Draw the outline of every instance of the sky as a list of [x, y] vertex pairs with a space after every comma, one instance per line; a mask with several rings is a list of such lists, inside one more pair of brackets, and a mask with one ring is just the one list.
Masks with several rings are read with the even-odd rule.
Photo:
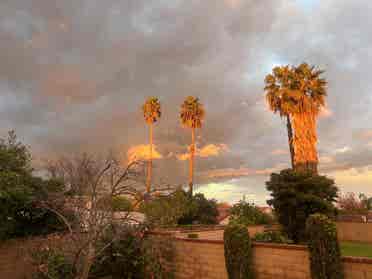
[[370, 70], [372, 66], [372, 37], [368, 35], [372, 24], [372, 2], [365, 0], [198, 0], [68, 0], [62, 1], [40, 0], [1, 0], [0, 5], [0, 136], [5, 137], [8, 130], [14, 129], [22, 141], [31, 147], [35, 166], [40, 168], [45, 160], [86, 152], [101, 153], [114, 150], [126, 161], [142, 156], [148, 142], [148, 129], [144, 122], [140, 108], [147, 96], [159, 96], [163, 113], [154, 130], [155, 153], [154, 176], [157, 181], [180, 185], [187, 183], [187, 147], [191, 138], [190, 131], [181, 127], [178, 117], [180, 104], [187, 95], [198, 96], [206, 108], [206, 117], [203, 128], [197, 131], [196, 190], [221, 201], [236, 202], [243, 197], [259, 204], [264, 204], [268, 194], [264, 187], [270, 173], [290, 166], [285, 122], [268, 110], [264, 97], [264, 78], [274, 66], [306, 62], [325, 70], [324, 77], [329, 81], [327, 105], [318, 122], [320, 172], [334, 178], [341, 191], [372, 194], [372, 84]]

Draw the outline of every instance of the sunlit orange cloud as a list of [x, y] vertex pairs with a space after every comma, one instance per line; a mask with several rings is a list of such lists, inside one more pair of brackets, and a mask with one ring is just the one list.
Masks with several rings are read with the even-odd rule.
[[325, 164], [334, 162], [334, 158], [330, 156], [321, 156], [319, 159], [320, 163], [325, 163]]
[[[213, 144], [209, 144], [200, 149], [197, 149], [195, 153], [195, 156], [202, 157], [215, 157], [220, 155], [221, 153], [229, 151], [228, 150], [228, 148], [226, 144], [216, 144], [218, 145]], [[189, 159], [190, 155], [189, 153], [184, 153], [186, 154], [182, 154], [176, 155], [177, 159], [182, 161], [187, 160]]]
[[360, 135], [360, 137], [363, 139], [368, 139], [366, 140], [371, 139], [372, 139], [372, 130], [365, 130], [367, 131], [363, 131]]
[[[150, 156], [150, 145], [146, 145], [142, 144], [144, 145], [139, 145], [131, 147], [128, 151], [127, 153], [127, 157], [129, 162], [133, 162], [137, 160], [148, 160]], [[153, 144], [152, 157], [154, 159], [160, 159], [164, 157], [155, 149], [158, 148], [154, 145]]]
[[288, 154], [288, 150], [280, 149], [276, 149], [272, 151], [271, 154], [272, 155], [277, 155], [275, 156], [280, 155], [286, 155]]
[[332, 116], [333, 115], [333, 111], [327, 107], [322, 107], [320, 111], [320, 117], [327, 118]]
[[225, 4], [230, 8], [234, 8], [232, 9], [238, 8], [241, 3], [241, 0], [224, 0]]

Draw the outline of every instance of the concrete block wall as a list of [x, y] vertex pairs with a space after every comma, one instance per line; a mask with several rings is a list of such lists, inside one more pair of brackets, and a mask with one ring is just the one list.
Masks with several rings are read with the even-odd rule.
[[[225, 266], [224, 251], [224, 245], [222, 240], [185, 239], [176, 237], [174, 240], [175, 253], [174, 262], [176, 279], [228, 279]], [[254, 261], [254, 265], [257, 279], [311, 279], [309, 254], [306, 246], [294, 245], [288, 245], [261, 243], [253, 243]], [[345, 275], [345, 279], [372, 279], [372, 259], [348, 257], [344, 257], [343, 260]]]
[[372, 243], [372, 223], [347, 222], [337, 222], [338, 237], [340, 241], [352, 241], [367, 242]]

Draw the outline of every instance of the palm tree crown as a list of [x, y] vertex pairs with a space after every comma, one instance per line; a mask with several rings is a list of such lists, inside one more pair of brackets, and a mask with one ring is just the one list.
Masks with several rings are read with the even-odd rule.
[[145, 120], [148, 124], [152, 124], [158, 121], [158, 120], [161, 116], [161, 106], [159, 101], [158, 98], [154, 97], [149, 97], [146, 101], [144, 105], [143, 104], [142, 109]]
[[309, 113], [317, 115], [321, 108], [325, 106], [326, 89], [327, 81], [319, 76], [324, 72], [316, 69], [312, 66], [309, 66], [306, 62], [296, 67], [283, 66], [274, 68], [272, 74], [267, 75], [265, 79], [265, 86], [266, 96], [270, 109], [275, 112], [279, 112], [281, 116], [290, 115], [294, 113]]
[[205, 111], [203, 105], [199, 102], [199, 98], [191, 96], [188, 96], [182, 104], [181, 107], [180, 117], [182, 125], [189, 128], [201, 128], [202, 126], [202, 122], [204, 119], [205, 115]]

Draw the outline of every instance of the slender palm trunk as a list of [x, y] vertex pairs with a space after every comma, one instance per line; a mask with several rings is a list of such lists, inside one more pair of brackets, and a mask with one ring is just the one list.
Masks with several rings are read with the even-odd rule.
[[192, 128], [192, 141], [190, 149], [190, 153], [189, 168], [189, 192], [192, 197], [193, 191], [193, 177], [194, 173], [193, 172], [194, 164], [195, 146], [195, 128]]
[[293, 121], [294, 135], [293, 139], [294, 153], [294, 160], [295, 170], [300, 171], [307, 171], [312, 173], [317, 174], [318, 157], [316, 145], [317, 144], [316, 123], [316, 114], [309, 112], [311, 113], [298, 113], [293, 115]]
[[148, 167], [147, 178], [146, 189], [147, 193], [150, 193], [151, 189], [152, 171], [152, 163], [153, 139], [153, 126], [151, 123], [149, 126], [150, 148], [149, 154]]
[[288, 139], [290, 154], [291, 160], [291, 164], [293, 170], [294, 168], [294, 155], [293, 138], [293, 131], [291, 122], [290, 117], [291, 116], [287, 115], [287, 123]]

